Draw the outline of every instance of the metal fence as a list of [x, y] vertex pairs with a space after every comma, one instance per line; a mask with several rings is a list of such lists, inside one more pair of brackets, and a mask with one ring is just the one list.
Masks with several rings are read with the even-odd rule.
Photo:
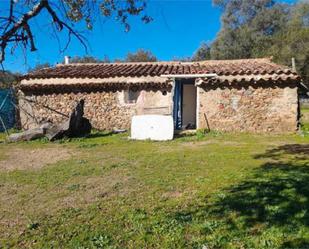
[[9, 129], [14, 127], [16, 122], [16, 115], [15, 102], [14, 91], [11, 89], [0, 89], [0, 132], [2, 132], [6, 130], [4, 129]]

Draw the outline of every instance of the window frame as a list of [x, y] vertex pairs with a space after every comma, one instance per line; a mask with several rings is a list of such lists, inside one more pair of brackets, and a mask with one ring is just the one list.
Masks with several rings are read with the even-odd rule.
[[135, 91], [130, 88], [127, 89], [123, 90], [123, 100], [124, 104], [128, 105], [132, 105], [136, 104], [141, 93], [140, 89]]

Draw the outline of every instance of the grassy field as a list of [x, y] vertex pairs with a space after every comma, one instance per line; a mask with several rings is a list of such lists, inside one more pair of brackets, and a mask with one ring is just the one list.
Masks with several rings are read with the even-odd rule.
[[270, 136], [241, 134], [212, 133], [205, 135], [199, 133], [193, 136], [178, 138], [169, 142], [131, 141], [127, 140], [127, 134], [115, 135], [94, 132], [88, 138], [65, 140], [55, 143], [49, 143], [44, 140], [14, 144], [0, 143], [0, 248], [181, 248], [309, 248], [309, 135]]

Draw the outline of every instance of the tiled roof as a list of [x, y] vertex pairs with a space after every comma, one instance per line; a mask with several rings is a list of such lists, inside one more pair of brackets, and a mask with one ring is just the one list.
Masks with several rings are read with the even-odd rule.
[[[163, 75], [170, 75], [197, 74], [195, 75], [213, 73], [218, 75], [211, 79], [200, 79], [199, 84], [206, 83], [218, 84], [223, 82], [228, 83], [238, 82], [265, 81], [279, 82], [288, 81], [299, 81], [300, 79], [297, 74], [287, 67], [273, 63], [270, 59], [266, 58], [260, 59], [223, 60], [213, 60], [197, 62], [157, 62], [135, 63], [100, 63], [78, 64], [58, 65], [52, 68], [44, 68], [28, 74], [23, 77], [22, 86], [26, 87], [42, 85], [46, 82], [57, 85], [67, 84], [68, 79], [74, 79], [76, 83], [81, 83], [87, 79], [87, 85], [93, 83], [98, 84], [99, 79], [104, 79], [105, 84], [110, 81], [116, 83], [118, 79], [125, 79], [126, 77], [132, 79], [137, 79], [136, 82], [145, 83], [142, 79], [147, 78], [151, 81], [151, 77], [157, 78]], [[161, 80], [156, 83], [163, 83]]]
[[60, 64], [52, 68], [44, 68], [28, 74], [23, 77], [27, 79], [34, 78], [101, 78], [118, 77], [122, 76], [129, 77], [156, 76], [171, 74], [198, 74], [215, 73], [219, 75], [232, 75], [267, 74], [282, 74], [291, 73], [291, 70], [284, 66], [273, 63], [268, 59], [261, 59], [228, 60], [213, 60], [198, 62], [168, 62], [134, 63], [98, 63], [78, 64], [80, 63], [66, 65]]

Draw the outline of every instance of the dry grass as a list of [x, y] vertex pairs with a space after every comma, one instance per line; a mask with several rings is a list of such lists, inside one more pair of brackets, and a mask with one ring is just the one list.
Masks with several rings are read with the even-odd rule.
[[50, 148], [36, 148], [32, 149], [22, 148], [16, 148], [10, 147], [12, 148], [6, 150], [4, 154], [5, 159], [0, 161], [0, 170], [8, 171], [19, 170], [28, 170], [39, 169], [48, 165], [54, 164], [60, 161], [69, 159], [73, 156], [74, 152], [66, 148], [62, 148], [60, 151], [58, 147]]

